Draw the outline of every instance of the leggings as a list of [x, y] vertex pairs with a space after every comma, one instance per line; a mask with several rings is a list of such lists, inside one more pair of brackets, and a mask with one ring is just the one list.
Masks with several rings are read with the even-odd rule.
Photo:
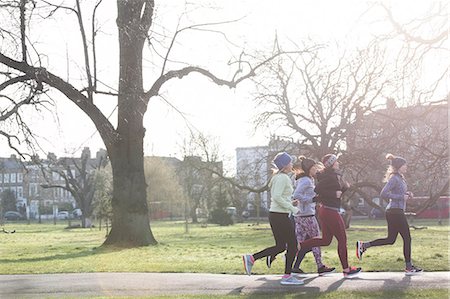
[[335, 210], [321, 205], [318, 211], [319, 221], [322, 232], [322, 238], [315, 237], [307, 240], [301, 243], [301, 249], [297, 256], [302, 256], [312, 248], [322, 246], [327, 246], [331, 243], [333, 236], [337, 238], [338, 244], [338, 253], [343, 270], [344, 269], [348, 268], [347, 240], [346, 235], [344, 222], [340, 214]]
[[385, 238], [376, 240], [369, 242], [370, 247], [375, 246], [391, 245], [395, 243], [398, 234], [400, 234], [403, 239], [403, 250], [404, 258], [406, 263], [411, 263], [411, 239], [409, 226], [406, 218], [403, 211], [399, 209], [394, 210], [386, 210], [386, 218], [388, 226], [388, 236]]
[[254, 259], [257, 260], [267, 256], [271, 256], [273, 258], [278, 254], [286, 250], [285, 274], [291, 274], [292, 266], [297, 249], [297, 246], [295, 232], [292, 222], [287, 213], [283, 213], [269, 212], [269, 221], [275, 241], [275, 246], [270, 247], [263, 250], [257, 253], [253, 254]]
[[[320, 234], [320, 230], [315, 215], [305, 217], [297, 216], [295, 218], [295, 225], [296, 223], [295, 229], [297, 240], [298, 242], [302, 242], [313, 237], [318, 237]], [[318, 269], [323, 266], [321, 259], [321, 251], [320, 247], [313, 247], [312, 250]], [[294, 268], [299, 268], [304, 256], [297, 255], [297, 259], [296, 259], [294, 264]]]

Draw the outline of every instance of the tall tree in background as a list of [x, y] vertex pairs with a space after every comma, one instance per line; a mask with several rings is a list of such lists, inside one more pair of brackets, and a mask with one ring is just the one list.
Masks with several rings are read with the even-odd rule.
[[[171, 165], [168, 161], [169, 160], [158, 157], [145, 157], [144, 168], [146, 177], [146, 181], [148, 185], [147, 192], [147, 197], [150, 213], [152, 215], [163, 217], [179, 217], [183, 215], [183, 209], [186, 195], [184, 193], [180, 181], [184, 179], [178, 177], [175, 165]], [[171, 213], [169, 215], [161, 214], [162, 211]], [[178, 161], [177, 159], [173, 158], [173, 160]]]
[[[104, 244], [123, 246], [140, 246], [158, 243], [151, 232], [146, 196], [147, 188], [145, 179], [143, 153], [143, 140], [145, 133], [143, 121], [150, 99], [159, 95], [163, 86], [172, 79], [180, 79], [195, 72], [217, 84], [233, 88], [242, 81], [255, 75], [264, 64], [281, 55], [283, 51], [277, 51], [267, 57], [246, 61], [248, 56], [243, 53], [235, 61], [231, 61], [233, 69], [229, 80], [219, 78], [206, 68], [195, 66], [172, 64], [169, 58], [173, 47], [177, 45], [176, 38], [192, 29], [202, 29], [200, 25], [193, 25], [182, 28], [177, 28], [163, 55], [156, 50], [152, 58], [152, 74], [144, 84], [143, 75], [143, 50], [146, 40], [150, 42], [149, 50], [154, 51], [152, 43], [162, 37], [150, 30], [154, 24], [155, 0], [117, 0], [117, 17], [116, 22], [118, 31], [119, 61], [118, 85], [117, 92], [100, 90], [98, 82], [102, 82], [97, 76], [97, 59], [102, 53], [97, 53], [96, 40], [99, 28], [96, 22], [98, 10], [101, 9], [102, 0], [89, 3], [78, 0], [68, 1], [38, 1], [16, 0], [0, 5], [0, 14], [5, 21], [1, 23], [0, 34], [2, 41], [0, 52], [0, 73], [3, 81], [0, 85], [0, 91], [8, 103], [2, 111], [0, 121], [15, 120], [29, 138], [33, 137], [22, 116], [23, 106], [43, 104], [40, 96], [50, 90], [58, 92], [58, 97], [70, 101], [85, 113], [94, 124], [106, 147], [111, 163], [113, 176], [112, 221], [112, 229]], [[77, 23], [81, 40], [79, 47], [83, 54], [84, 62], [76, 67], [84, 72], [79, 77], [83, 79], [76, 84], [63, 79], [63, 75], [51, 70], [52, 54], [40, 53], [40, 48], [32, 44], [36, 37], [28, 25], [46, 21], [62, 13], [65, 21], [72, 21], [68, 16], [74, 17]], [[112, 96], [117, 103], [117, 125], [110, 122], [108, 115], [102, 112], [97, 101], [99, 94]], [[0, 131], [11, 145], [17, 140], [13, 135], [5, 131]], [[87, 28], [85, 20], [87, 16], [91, 22], [91, 33]], [[51, 37], [51, 32], [46, 32], [46, 37]], [[20, 94], [14, 91], [21, 90]]]
[[381, 94], [387, 84], [386, 72], [383, 51], [374, 44], [353, 54], [346, 53], [330, 57], [331, 48], [318, 45], [309, 46], [316, 50], [300, 55], [297, 60], [281, 57], [266, 66], [268, 76], [262, 81], [257, 81], [258, 91], [255, 97], [256, 105], [265, 109], [258, 114], [255, 121], [257, 126], [263, 126], [275, 122], [279, 127], [285, 128], [286, 135], [298, 138], [300, 144], [308, 144], [311, 157], [319, 158], [328, 153], [342, 149], [348, 127], [365, 112], [370, 111], [375, 106], [377, 97]]

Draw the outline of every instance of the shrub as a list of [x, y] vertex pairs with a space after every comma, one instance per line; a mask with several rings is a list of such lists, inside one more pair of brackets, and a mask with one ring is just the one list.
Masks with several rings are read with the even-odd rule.
[[210, 214], [210, 217], [209, 222], [211, 223], [218, 224], [221, 226], [225, 226], [232, 225], [233, 223], [232, 217], [224, 210], [220, 209], [215, 209], [217, 210], [213, 210]]

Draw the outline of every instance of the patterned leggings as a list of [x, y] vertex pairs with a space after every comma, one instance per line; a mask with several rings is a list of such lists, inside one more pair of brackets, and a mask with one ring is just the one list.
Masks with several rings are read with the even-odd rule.
[[[320, 232], [319, 226], [315, 216], [305, 217], [295, 216], [295, 231], [296, 237], [298, 242], [302, 242], [306, 240], [314, 237], [318, 237]], [[312, 251], [318, 268], [322, 267], [323, 265], [321, 258], [321, 251], [320, 247], [313, 247]], [[298, 255], [295, 262], [294, 268], [299, 268], [302, 261], [306, 253]]]

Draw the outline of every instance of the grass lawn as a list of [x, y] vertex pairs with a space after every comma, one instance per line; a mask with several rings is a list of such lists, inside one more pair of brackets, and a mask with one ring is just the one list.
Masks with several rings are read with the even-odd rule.
[[[100, 247], [105, 238], [105, 231], [100, 231], [96, 228], [90, 229], [65, 229], [66, 223], [60, 222], [56, 226], [52, 223], [44, 224], [8, 223], [3, 226], [8, 230], [16, 229], [14, 234], [1, 234], [0, 249], [0, 274], [66, 273], [75, 272], [188, 272], [243, 274], [241, 255], [245, 253], [253, 253], [273, 244], [273, 238], [268, 224], [264, 223], [257, 226], [249, 222], [226, 227], [211, 225], [205, 228], [198, 225], [189, 224], [189, 233], [185, 233], [184, 223], [171, 221], [151, 222], [152, 230], [159, 244], [155, 246], [128, 249]], [[400, 235], [394, 245], [368, 249], [361, 263], [355, 258], [355, 240], [372, 240], [386, 235], [386, 222], [382, 220], [352, 220], [352, 227], [347, 231], [350, 264], [363, 267], [363, 271], [403, 271], [404, 265], [402, 250], [402, 241]], [[413, 225], [428, 227], [420, 230], [411, 229], [413, 243], [412, 248], [412, 258], [414, 263], [428, 271], [449, 271], [449, 237], [450, 227], [447, 220], [444, 225], [439, 226], [435, 220], [429, 221], [415, 220]], [[278, 274], [284, 271], [281, 255], [268, 270], [264, 261], [257, 261], [252, 272], [259, 274]], [[322, 249], [324, 262], [330, 266], [334, 266], [341, 272], [335, 239], [330, 246]], [[302, 266], [305, 271], [316, 272], [313, 254], [308, 254]], [[320, 298], [336, 298], [334, 297], [316, 297]]]

